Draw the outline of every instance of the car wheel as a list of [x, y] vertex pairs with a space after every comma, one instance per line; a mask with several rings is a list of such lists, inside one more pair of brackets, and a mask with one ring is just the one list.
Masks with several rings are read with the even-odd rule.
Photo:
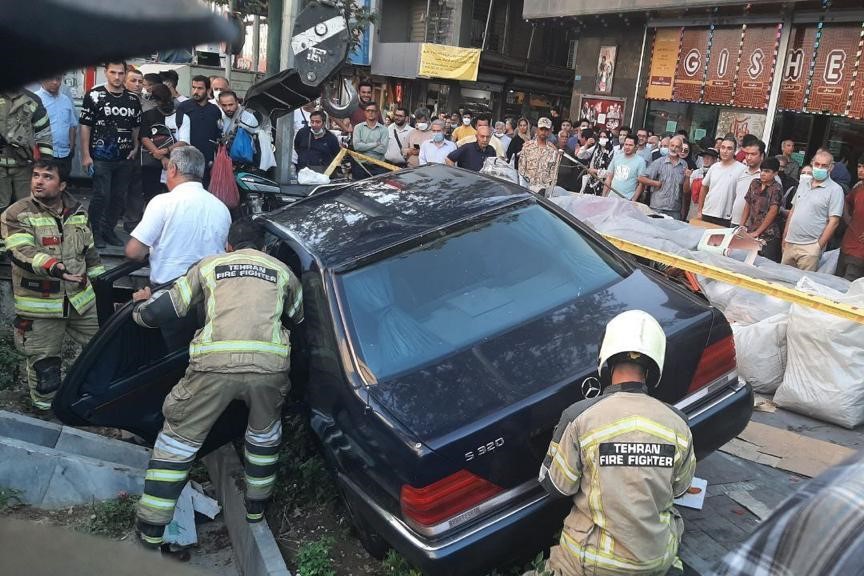
[[390, 546], [383, 537], [374, 530], [363, 517], [359, 514], [355, 496], [354, 496], [340, 485], [340, 491], [342, 499], [356, 535], [364, 548], [374, 559], [383, 560], [390, 548]]

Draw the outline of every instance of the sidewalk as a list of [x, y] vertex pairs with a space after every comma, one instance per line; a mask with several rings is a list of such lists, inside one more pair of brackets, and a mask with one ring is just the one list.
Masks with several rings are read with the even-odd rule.
[[[772, 510], [806, 481], [808, 477], [719, 451], [698, 463], [696, 475], [709, 481], [704, 507], [701, 511], [678, 507], [685, 522], [685, 532], [679, 554], [687, 568], [686, 575], [709, 575], [710, 570], [725, 553], [735, 548], [749, 536], [762, 519], [766, 518]], [[864, 426], [851, 430], [777, 408], [774, 412], [754, 411], [751, 421], [798, 434], [802, 437], [825, 441], [857, 451], [864, 448]]]

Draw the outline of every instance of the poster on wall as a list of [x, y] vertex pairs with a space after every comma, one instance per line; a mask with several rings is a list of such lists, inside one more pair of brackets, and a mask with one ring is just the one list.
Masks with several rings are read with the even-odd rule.
[[681, 33], [680, 28], [665, 28], [656, 30], [646, 95], [646, 99], [671, 100], [673, 93], [673, 81], [677, 64], [678, 52]]
[[732, 28], [718, 28], [713, 31], [708, 66], [708, 71], [704, 90], [703, 103], [728, 105], [732, 104], [735, 82], [735, 77], [741, 39], [742, 27]]
[[697, 102], [701, 100], [705, 68], [705, 60], [707, 55], [709, 30], [705, 28], [687, 28], [682, 31], [678, 61], [673, 86], [673, 99], [677, 101]]
[[861, 41], [861, 25], [855, 26], [838, 26], [824, 27], [814, 63], [810, 89], [805, 104], [805, 111], [813, 113], [821, 113], [842, 115], [846, 111], [856, 58]]
[[580, 119], [587, 118], [591, 123], [596, 124], [597, 129], [602, 129], [617, 130], [622, 124], [627, 99], [610, 97], [598, 95], [581, 95], [579, 101]]
[[601, 46], [598, 59], [596, 82], [595, 83], [595, 91], [599, 94], [611, 94], [612, 90], [612, 85], [616, 64], [617, 46]]
[[739, 68], [737, 76], [733, 105], [738, 107], [762, 109], [767, 109], [776, 61], [776, 56], [782, 25], [773, 26], [745, 26], [741, 47]]
[[730, 108], [724, 108], [719, 111], [717, 130], [715, 137], [723, 137], [729, 133], [734, 134], [739, 142], [743, 136], [749, 133], [759, 136], [763, 134], [766, 121], [766, 113], [749, 111]]
[[792, 111], [802, 111], [811, 63], [813, 57], [816, 34], [816, 27], [799, 26], [792, 30], [787, 51], [781, 69], [783, 73], [778, 102], [778, 109]]
[[[375, 35], [374, 24], [370, 23], [363, 28], [358, 45], [349, 53], [348, 60], [351, 64], [369, 66], [372, 58], [372, 39]], [[377, 7], [377, 0], [352, 0], [358, 9], [364, 8], [374, 14]]]

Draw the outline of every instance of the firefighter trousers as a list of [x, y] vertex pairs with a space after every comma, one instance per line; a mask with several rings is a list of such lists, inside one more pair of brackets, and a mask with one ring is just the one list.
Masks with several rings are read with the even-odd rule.
[[[581, 561], [564, 549], [562, 545], [558, 545], [551, 548], [550, 555], [543, 568], [526, 572], [522, 576], [621, 576], [637, 573], [621, 568], [601, 568], [587, 558]], [[661, 569], [655, 572], [638, 571], [639, 576], [683, 576], [683, 565], [678, 557], [675, 557], [670, 567]]]
[[[273, 373], [236, 373], [202, 372], [187, 369], [186, 374], [170, 392], [163, 405], [164, 425], [156, 440], [145, 478], [144, 494], [139, 502], [137, 512], [140, 527], [152, 528], [147, 530], [142, 529], [142, 535], [149, 544], [161, 543], [161, 530], [151, 530], [171, 523], [177, 499], [184, 486], [197, 453], [216, 420], [234, 399], [242, 400], [249, 407], [249, 419], [245, 434], [244, 462], [247, 506], [247, 518], [252, 521], [260, 520], [263, 515], [263, 504], [271, 495], [275, 481], [282, 432], [281, 419], [281, 408], [290, 385], [287, 372]], [[250, 502], [256, 503], [255, 518], [250, 516]]]
[[25, 356], [28, 383], [31, 399], [36, 408], [43, 410], [49, 410], [59, 384], [62, 359], [62, 345], [66, 334], [80, 346], [85, 346], [98, 330], [98, 319], [95, 305], [82, 315], [69, 305], [69, 316], [65, 318], [27, 318], [17, 315], [13, 321], [15, 345], [18, 351]]
[[4, 210], [14, 202], [29, 197], [30, 193], [32, 170], [30, 166], [4, 166], [0, 165], [0, 210]]

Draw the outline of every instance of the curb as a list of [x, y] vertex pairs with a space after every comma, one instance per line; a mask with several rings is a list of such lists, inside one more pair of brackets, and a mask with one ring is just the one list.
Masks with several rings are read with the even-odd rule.
[[266, 520], [253, 524], [247, 523], [243, 489], [243, 467], [232, 445], [228, 443], [201, 459], [207, 469], [223, 509], [223, 517], [230, 536], [235, 556], [243, 576], [291, 576]]

